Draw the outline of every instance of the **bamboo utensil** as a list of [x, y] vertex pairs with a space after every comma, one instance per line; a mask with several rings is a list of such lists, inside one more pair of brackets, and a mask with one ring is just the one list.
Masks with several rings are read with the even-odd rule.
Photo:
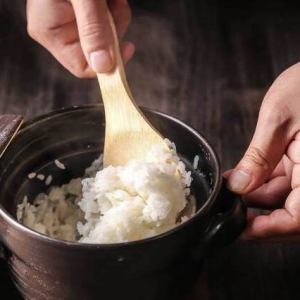
[[135, 103], [128, 85], [124, 68], [123, 62], [121, 57], [119, 44], [115, 26], [113, 19], [110, 12], [108, 16], [111, 25], [114, 41], [114, 52], [116, 63], [116, 67], [110, 73], [97, 74], [104, 104], [106, 119], [106, 126], [104, 152], [104, 166], [114, 166], [126, 164], [130, 159], [144, 160], [147, 153], [153, 145], [163, 144], [167, 147], [163, 138], [152, 126]]

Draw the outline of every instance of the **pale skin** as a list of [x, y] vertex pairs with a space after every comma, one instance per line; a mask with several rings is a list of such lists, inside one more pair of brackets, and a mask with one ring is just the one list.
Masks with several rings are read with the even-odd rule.
[[131, 19], [131, 10], [126, 0], [36, 0], [27, 0], [27, 30], [29, 35], [48, 50], [62, 65], [74, 75], [80, 78], [91, 77], [95, 77], [96, 73], [101, 73], [110, 71], [115, 65], [112, 43], [112, 34], [107, 15], [107, 11], [110, 10], [113, 16], [121, 43], [123, 59], [126, 63], [133, 56], [135, 48], [133, 43], [122, 41]]
[[252, 140], [249, 147], [244, 156], [233, 171], [229, 171], [224, 175], [229, 178], [229, 186], [231, 190], [244, 195], [248, 205], [252, 207], [269, 209], [270, 213], [266, 215], [256, 215], [250, 212], [247, 228], [243, 234], [244, 239], [259, 239], [277, 241], [300, 241], [300, 62], [283, 72], [274, 82], [265, 96], [260, 111], [257, 126]]
[[[247, 228], [241, 237], [248, 239], [254, 239], [276, 241], [300, 241], [300, 64], [296, 64], [285, 71], [276, 79], [265, 96], [260, 112], [256, 129], [248, 150], [235, 168], [226, 172], [224, 176], [228, 178], [228, 187], [235, 192], [243, 195], [249, 207], [269, 209], [269, 215], [257, 215], [249, 212]], [[27, 9], [28, 31], [29, 35], [43, 46], [68, 70], [77, 77], [94, 77], [96, 73], [109, 72], [115, 65], [112, 43], [112, 36], [106, 13], [108, 9], [112, 12], [119, 36], [122, 41], [131, 19], [131, 13], [130, 8], [126, 0], [36, 0], [27, 0]], [[123, 57], [126, 63], [134, 54], [134, 45], [129, 42], [121, 42]]]

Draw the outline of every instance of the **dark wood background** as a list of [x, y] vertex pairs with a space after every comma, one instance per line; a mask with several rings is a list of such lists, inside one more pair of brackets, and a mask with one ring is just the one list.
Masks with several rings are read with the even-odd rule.
[[[128, 76], [135, 98], [139, 104], [160, 110], [180, 118], [200, 131], [209, 139], [216, 149], [222, 161], [224, 169], [231, 167], [237, 162], [249, 142], [255, 126], [258, 110], [265, 91], [277, 75], [286, 68], [300, 59], [300, 10], [297, 5], [290, 1], [243, 1], [159, 0], [132, 0], [134, 15], [133, 22], [127, 37], [136, 43], [137, 51], [134, 59], [127, 67]], [[96, 80], [80, 80], [75, 78], [62, 68], [45, 50], [27, 37], [23, 1], [1, 0], [0, 5], [0, 113], [19, 113], [29, 118], [58, 108], [81, 104], [96, 103], [101, 100]], [[252, 299], [265, 300], [287, 300], [300, 299], [300, 249], [299, 245], [281, 244], [270, 244], [238, 241], [207, 260], [202, 274], [189, 299], [228, 300]], [[0, 299], [14, 299], [10, 281], [6, 278], [6, 265], [0, 263]]]

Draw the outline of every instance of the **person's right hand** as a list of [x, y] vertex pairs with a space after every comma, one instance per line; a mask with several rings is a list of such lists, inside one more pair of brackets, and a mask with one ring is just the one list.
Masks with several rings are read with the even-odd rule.
[[247, 239], [263, 239], [280, 241], [285, 240], [300, 240], [300, 62], [285, 71], [277, 78], [265, 96], [260, 112], [255, 133], [248, 149], [242, 159], [233, 170], [227, 172], [229, 187], [232, 191], [245, 195], [245, 199], [250, 207], [269, 209], [270, 213], [266, 215], [249, 215], [248, 227], [242, 236]]
[[[27, 0], [27, 29], [30, 36], [50, 51], [57, 60], [74, 75], [81, 78], [86, 77], [94, 77], [96, 73], [108, 72], [114, 67], [115, 63], [112, 33], [107, 14], [109, 8], [114, 19], [120, 40], [123, 38], [131, 19], [131, 10], [126, 0], [31, 0]], [[125, 62], [131, 58], [134, 52], [134, 44], [127, 42], [121, 45], [123, 58]]]

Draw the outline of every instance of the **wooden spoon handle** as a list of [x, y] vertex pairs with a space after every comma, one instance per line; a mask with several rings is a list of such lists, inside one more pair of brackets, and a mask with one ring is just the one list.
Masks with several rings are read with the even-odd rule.
[[97, 74], [98, 79], [103, 97], [104, 99], [107, 93], [111, 99], [111, 89], [117, 86], [124, 86], [127, 94], [133, 102], [134, 102], [127, 80], [126, 76], [122, 57], [120, 48], [119, 41], [115, 25], [113, 18], [110, 12], [108, 10], [107, 15], [111, 27], [113, 39], [113, 54], [115, 59], [116, 65], [112, 71], [108, 73], [101, 73]]
[[114, 22], [110, 12], [108, 12], [108, 17], [113, 35], [113, 48], [116, 65], [114, 69], [109, 73], [97, 74], [104, 104], [106, 124], [105, 129], [104, 162], [104, 166], [113, 165], [122, 165], [126, 163], [131, 159], [145, 159], [146, 154], [153, 145], [158, 144], [164, 144], [163, 139], [157, 131], [152, 126], [138, 107], [133, 98], [128, 85], [120, 50], [118, 38]]
[[116, 65], [114, 69], [110, 72], [97, 74], [98, 79], [104, 104], [106, 120], [106, 137], [112, 133], [112, 132], [117, 133], [124, 129], [128, 131], [137, 130], [146, 126], [150, 128], [152, 127], [139, 108], [133, 98], [127, 81], [119, 44], [118, 36], [113, 18], [109, 10], [107, 15], [113, 35], [113, 48]]

